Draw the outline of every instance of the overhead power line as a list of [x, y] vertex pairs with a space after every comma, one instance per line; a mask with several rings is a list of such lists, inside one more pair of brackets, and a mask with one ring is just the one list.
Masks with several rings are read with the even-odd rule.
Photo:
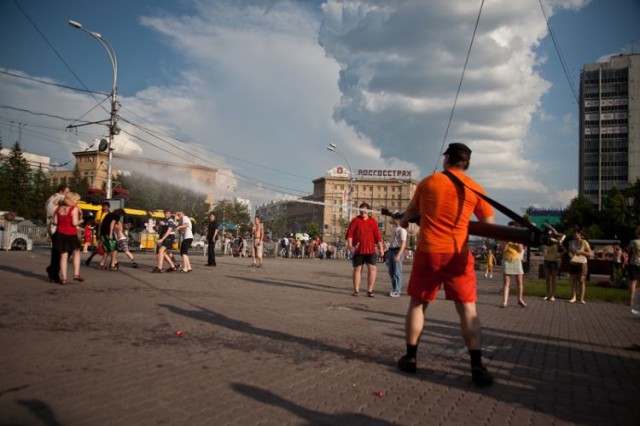
[[568, 72], [567, 65], [551, 25], [546, 13], [542, 0], [539, 1], [540, 6], [555, 49], [562, 67], [564, 74], [574, 98], [577, 104], [579, 104], [579, 100], [573, 83]]
[[[459, 96], [464, 78], [465, 73], [467, 68], [472, 48], [474, 42], [480, 19], [484, 3], [484, 0], [482, 0], [475, 24], [470, 44], [467, 53], [465, 61], [459, 83], [457, 89], [450, 115], [445, 132], [440, 151], [439, 155], [444, 151], [444, 148], [453, 118]], [[437, 162], [434, 170], [434, 174], [437, 169], [438, 164]]]
[[17, 78], [31, 81], [46, 85], [48, 85], [85, 93], [108, 96], [109, 94], [102, 92], [92, 91], [87, 89], [83, 89], [46, 81], [9, 72], [0, 70], [0, 74], [2, 74]]

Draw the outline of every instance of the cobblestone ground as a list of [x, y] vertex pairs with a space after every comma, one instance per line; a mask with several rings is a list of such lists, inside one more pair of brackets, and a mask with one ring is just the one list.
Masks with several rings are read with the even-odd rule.
[[397, 299], [386, 296], [390, 286], [384, 265], [380, 265], [375, 298], [351, 296], [351, 266], [345, 261], [267, 259], [263, 269], [248, 268], [248, 259], [220, 257], [217, 268], [204, 267], [202, 253], [193, 255], [194, 272], [187, 274], [150, 274], [154, 262], [150, 254], [138, 254], [139, 269], [133, 269], [123, 259], [121, 271], [109, 272], [83, 266], [84, 283], [71, 283], [64, 287], [48, 283], [44, 271], [49, 253], [37, 250], [33, 252], [0, 252], [0, 425], [316, 425], [456, 424], [561, 425], [636, 425], [640, 423], [640, 353], [624, 349], [640, 342], [640, 318], [634, 317], [626, 306], [593, 301], [583, 305], [529, 299], [529, 308], [500, 308], [500, 279], [479, 281], [479, 311], [483, 322], [485, 362], [497, 381], [488, 389], [476, 389], [470, 382], [468, 361], [453, 304], [440, 299], [427, 310], [427, 324], [419, 351], [419, 373], [411, 377], [396, 370], [395, 360], [404, 353], [404, 315], [408, 302], [407, 295]]

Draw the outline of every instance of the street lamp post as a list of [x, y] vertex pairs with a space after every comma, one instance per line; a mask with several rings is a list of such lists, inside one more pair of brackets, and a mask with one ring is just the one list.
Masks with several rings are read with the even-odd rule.
[[336, 153], [342, 157], [347, 163], [349, 170], [349, 185], [347, 197], [348, 207], [348, 220], [351, 221], [351, 197], [353, 182], [353, 171], [350, 160], [346, 154], [333, 143], [329, 143], [329, 145], [325, 148], [328, 150]]
[[117, 62], [115, 52], [110, 44], [99, 33], [85, 29], [81, 24], [73, 20], [68, 20], [69, 25], [90, 35], [94, 38], [99, 41], [102, 46], [105, 50], [111, 63], [113, 72], [113, 83], [110, 97], [111, 99], [110, 118], [109, 123], [109, 136], [107, 148], [108, 152], [107, 171], [106, 195], [107, 199], [112, 199], [112, 157], [113, 159], [112, 147], [114, 136], [119, 133], [119, 129], [117, 127], [117, 103], [116, 99], [117, 71]]

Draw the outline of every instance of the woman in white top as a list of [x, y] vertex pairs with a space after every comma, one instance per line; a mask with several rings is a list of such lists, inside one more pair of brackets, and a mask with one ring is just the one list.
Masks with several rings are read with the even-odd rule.
[[193, 239], [192, 223], [189, 217], [185, 215], [182, 211], [176, 212], [176, 217], [178, 221], [178, 225], [176, 226], [176, 230], [180, 233], [182, 237], [182, 241], [180, 247], [180, 254], [183, 260], [183, 268], [179, 272], [183, 273], [187, 273], [192, 270], [188, 254], [189, 249], [191, 246]]
[[570, 265], [569, 270], [571, 278], [572, 290], [572, 297], [569, 303], [576, 303], [578, 288], [580, 289], [580, 303], [585, 305], [586, 285], [586, 279], [588, 272], [587, 262], [589, 257], [593, 256], [593, 253], [587, 241], [582, 238], [584, 238], [583, 233], [580, 229], [576, 229], [573, 240], [570, 241], [569, 246], [569, 255]]

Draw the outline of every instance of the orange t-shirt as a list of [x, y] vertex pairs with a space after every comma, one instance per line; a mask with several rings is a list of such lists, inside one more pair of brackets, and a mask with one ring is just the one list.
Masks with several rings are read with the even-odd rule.
[[[433, 253], [459, 253], [466, 244], [468, 233], [468, 226], [472, 213], [480, 220], [494, 215], [492, 207], [467, 187], [462, 188], [457, 185], [448, 177], [442, 173], [436, 173], [420, 181], [413, 196], [412, 202], [420, 212], [420, 228], [418, 242], [418, 250]], [[462, 171], [456, 168], [448, 169], [468, 186], [484, 194], [484, 190]]]

